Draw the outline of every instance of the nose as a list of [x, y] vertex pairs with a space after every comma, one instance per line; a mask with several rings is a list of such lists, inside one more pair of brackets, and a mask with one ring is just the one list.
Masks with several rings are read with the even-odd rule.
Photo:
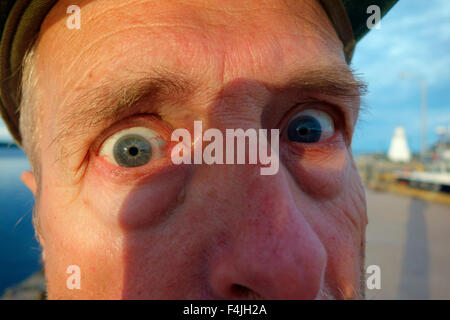
[[323, 281], [327, 258], [326, 250], [319, 238], [303, 215], [304, 210], [311, 210], [312, 206], [305, 203], [304, 207], [297, 208], [292, 192], [289, 188], [288, 173], [281, 167], [279, 173], [273, 176], [254, 175], [252, 179], [246, 179], [247, 184], [243, 182], [239, 185], [247, 185], [244, 198], [244, 203], [235, 203], [239, 200], [230, 200], [230, 212], [234, 211], [232, 227], [227, 236], [228, 242], [224, 249], [214, 255], [211, 262], [210, 279], [210, 284], [215, 294], [224, 299], [313, 299], [317, 297], [320, 291]]

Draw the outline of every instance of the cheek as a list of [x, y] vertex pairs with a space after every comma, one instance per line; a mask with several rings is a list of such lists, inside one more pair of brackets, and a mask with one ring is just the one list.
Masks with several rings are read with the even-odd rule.
[[156, 173], [146, 178], [140, 178], [138, 184], [134, 185], [131, 182], [127, 184], [118, 184], [110, 181], [93, 173], [87, 180], [82, 197], [84, 206], [101, 220], [112, 227], [118, 227], [125, 230], [131, 230], [145, 228], [161, 223], [176, 206], [183, 202], [184, 196], [184, 186], [186, 182], [188, 174], [188, 167], [183, 165], [163, 169], [163, 172]]
[[[107, 297], [120, 298], [120, 288], [122, 284], [123, 266], [120, 262], [123, 250], [123, 241], [119, 234], [104, 229], [97, 219], [93, 219], [85, 209], [76, 203], [71, 203], [62, 207], [56, 200], [62, 201], [63, 197], [57, 192], [42, 194], [39, 215], [44, 239], [43, 248], [48, 295], [50, 299], [59, 299], [98, 298]], [[80, 269], [80, 278], [81, 290], [70, 290], [67, 286], [67, 280], [71, 274], [67, 274], [68, 266], [77, 265]], [[114, 274], [114, 282], [109, 278]]]
[[289, 144], [283, 146], [280, 151], [282, 158], [291, 174], [302, 191], [307, 194], [312, 198], [324, 200], [336, 198], [344, 191], [348, 184], [349, 175], [351, 174], [351, 169], [348, 151], [342, 140], [325, 147], [311, 147], [305, 148], [299, 151], [296, 146]]
[[[69, 193], [67, 189], [47, 188], [41, 196], [40, 214], [44, 239], [45, 266], [48, 283], [49, 298], [100, 298], [104, 297], [120, 298], [123, 293], [124, 275], [127, 265], [127, 238], [131, 231], [159, 224], [171, 211], [170, 209], [183, 200], [181, 194], [189, 172], [187, 166], [174, 166], [164, 172], [141, 179], [138, 185], [127, 185], [114, 183], [90, 171], [86, 177], [78, 197], [72, 202], [64, 201], [64, 194]], [[76, 265], [80, 267], [82, 275], [82, 290], [68, 290], [66, 286], [67, 275], [66, 270], [69, 265]], [[78, 193], [74, 190], [66, 197], [71, 199]]]
[[338, 288], [332, 293], [338, 297], [353, 298], [358, 297], [361, 271], [363, 265], [365, 229], [367, 222], [365, 198], [364, 190], [360, 178], [348, 149], [344, 145], [337, 145], [332, 149], [326, 150], [312, 149], [303, 151], [300, 156], [288, 160], [285, 156], [294, 154], [287, 147], [282, 155], [287, 167], [294, 179], [297, 189], [302, 193], [297, 198], [297, 205], [300, 209], [304, 204], [305, 195], [313, 199], [313, 205], [311, 209], [304, 213], [306, 218], [321, 240], [327, 251], [328, 258], [326, 275], [326, 282], [330, 288]]
[[337, 294], [348, 299], [360, 297], [360, 281], [364, 265], [365, 231], [367, 220], [364, 190], [360, 181], [357, 171], [355, 170], [349, 173], [349, 178], [344, 190], [340, 196], [329, 202], [321, 203], [321, 212], [324, 212], [322, 223], [317, 228], [319, 235], [327, 249], [328, 255], [328, 265], [326, 274], [327, 280], [335, 288], [339, 288]]
[[336, 288], [335, 294], [337, 297], [350, 299], [359, 297], [361, 269], [363, 266], [363, 255], [359, 246], [360, 240], [360, 236], [357, 234], [343, 234], [341, 230], [336, 229], [332, 231], [328, 230], [326, 234], [320, 232], [320, 236], [327, 250], [328, 254], [327, 268], [325, 276], [327, 283], [329, 283], [331, 288]]
[[364, 262], [364, 251], [365, 215], [365, 207], [361, 204], [357, 206], [353, 206], [354, 202], [348, 199], [343, 195], [330, 201], [322, 202], [320, 201], [316, 202], [317, 209], [312, 214], [308, 214], [307, 220], [315, 231], [326, 249], [327, 253], [326, 283], [334, 290], [333, 294], [337, 297], [348, 299], [358, 297], [361, 272]]

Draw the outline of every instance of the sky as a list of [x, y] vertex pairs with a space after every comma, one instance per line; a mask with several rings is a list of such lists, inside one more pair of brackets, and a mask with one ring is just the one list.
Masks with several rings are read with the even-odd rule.
[[[363, 99], [363, 108], [354, 136], [352, 146], [355, 154], [374, 152], [387, 152], [392, 135], [396, 126], [401, 126], [405, 128], [409, 145], [413, 152], [421, 151], [421, 93], [419, 81], [425, 81], [427, 85], [427, 145], [437, 142], [436, 127], [450, 125], [450, 0], [400, 0], [382, 20], [379, 29], [372, 29], [357, 45], [351, 66], [361, 79], [368, 83], [369, 92]], [[3, 124], [0, 119], [0, 141], [11, 140]], [[407, 72], [410, 78], [402, 79], [399, 75], [403, 72]]]
[[[360, 77], [368, 83], [369, 93], [363, 98], [363, 110], [353, 140], [352, 146], [355, 153], [370, 152], [387, 152], [395, 126], [401, 126], [405, 128], [409, 145], [413, 152], [421, 151], [421, 94], [420, 81], [425, 81], [427, 85], [427, 146], [437, 142], [436, 127], [450, 125], [450, 0], [400, 0], [381, 21], [380, 29], [372, 29], [357, 45], [351, 66]], [[403, 72], [409, 73], [409, 79], [402, 79], [399, 75]]]

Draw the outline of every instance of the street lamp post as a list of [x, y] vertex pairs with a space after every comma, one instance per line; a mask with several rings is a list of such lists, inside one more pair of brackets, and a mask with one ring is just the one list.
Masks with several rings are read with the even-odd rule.
[[421, 91], [421, 115], [422, 143], [422, 147], [421, 154], [422, 160], [425, 156], [425, 154], [427, 147], [426, 137], [427, 111], [427, 85], [426, 81], [420, 81]]
[[421, 159], [424, 159], [425, 157], [427, 146], [426, 136], [427, 136], [426, 130], [427, 124], [427, 82], [416, 77], [407, 72], [400, 72], [400, 78], [405, 79], [411, 79], [415, 81], [420, 85], [421, 89]]

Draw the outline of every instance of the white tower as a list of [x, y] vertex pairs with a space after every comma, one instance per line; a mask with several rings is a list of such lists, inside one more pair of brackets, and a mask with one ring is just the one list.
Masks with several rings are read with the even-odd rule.
[[395, 128], [394, 134], [391, 140], [390, 147], [388, 153], [388, 157], [390, 161], [397, 162], [409, 162], [411, 159], [411, 153], [407, 141], [405, 131], [403, 127], [400, 126]]

